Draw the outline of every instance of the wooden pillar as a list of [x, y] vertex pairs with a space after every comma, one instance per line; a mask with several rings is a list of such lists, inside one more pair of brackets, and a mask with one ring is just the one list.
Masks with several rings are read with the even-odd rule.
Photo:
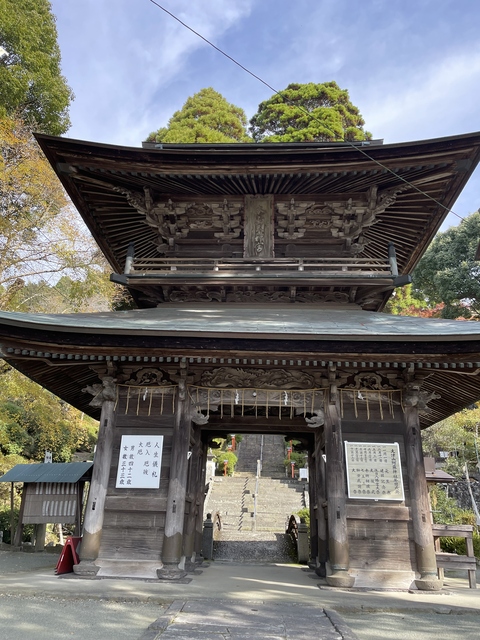
[[11, 483], [10, 500], [10, 543], [12, 547], [14, 546], [15, 530], [14, 504], [14, 482]]
[[195, 541], [196, 519], [198, 511], [197, 494], [197, 488], [200, 480], [201, 458], [201, 437], [200, 426], [194, 427], [194, 441], [191, 456], [189, 461], [190, 467], [188, 492], [190, 499], [190, 510], [186, 520], [186, 529], [184, 539], [184, 553], [186, 560], [192, 563], [195, 561]]
[[204, 508], [206, 480], [206, 470], [208, 450], [208, 445], [201, 441], [201, 453], [199, 475], [199, 479], [196, 492], [198, 508], [197, 511], [195, 531], [195, 550], [196, 556], [201, 556], [202, 549], [203, 529]]
[[349, 550], [346, 511], [346, 485], [345, 464], [340, 414], [336, 403], [325, 403], [325, 425], [324, 423], [327, 481], [328, 542], [330, 566], [332, 573], [327, 578], [328, 585], [340, 587], [351, 587], [354, 583], [354, 577], [349, 575]]
[[80, 481], [76, 482], [76, 501], [77, 499], [75, 518], [75, 523], [74, 536], [81, 536], [82, 525], [81, 521], [83, 509], [83, 503], [84, 489], [85, 483]]
[[104, 511], [112, 458], [114, 427], [114, 410], [116, 394], [113, 378], [105, 377], [102, 382], [104, 391], [95, 398], [96, 403], [101, 402], [101, 414], [98, 438], [88, 498], [84, 517], [83, 532], [79, 553], [81, 563], [92, 563], [97, 559], [100, 547], [104, 516]]
[[179, 565], [182, 561], [186, 488], [188, 469], [188, 460], [187, 455], [189, 450], [191, 422], [191, 405], [185, 382], [182, 378], [179, 382], [179, 393], [174, 424], [169, 484], [168, 491], [165, 530], [162, 552], [162, 561], [166, 568], [175, 570], [180, 569]]
[[23, 519], [24, 515], [26, 498], [27, 484], [24, 483], [21, 497], [21, 501], [17, 526], [13, 540], [11, 541], [12, 545], [16, 547], [20, 547], [22, 543], [24, 525], [23, 524]]
[[420, 573], [420, 579], [415, 581], [418, 589], [425, 590], [439, 590], [442, 586], [442, 581], [438, 579], [433, 535], [431, 526], [429, 498], [424, 466], [418, 410], [416, 406], [405, 406], [404, 412], [405, 428], [405, 440], [407, 471], [410, 495], [412, 523], [418, 573]]
[[317, 511], [318, 507], [316, 473], [314, 453], [315, 452], [309, 451], [308, 460], [308, 469], [309, 479], [308, 486], [310, 510], [310, 561], [316, 568], [318, 561], [318, 534]]
[[324, 437], [323, 431], [315, 434], [315, 461], [316, 495], [316, 502], [317, 508], [316, 512], [317, 526], [317, 534], [318, 538], [317, 542], [318, 554], [318, 568], [317, 572], [319, 576], [326, 577], [326, 563], [328, 559], [328, 525], [326, 517], [325, 508], [327, 504], [327, 482], [325, 461], [322, 452], [322, 444]]
[[35, 552], [43, 552], [45, 548], [45, 543], [47, 523], [35, 524], [35, 537], [34, 548]]

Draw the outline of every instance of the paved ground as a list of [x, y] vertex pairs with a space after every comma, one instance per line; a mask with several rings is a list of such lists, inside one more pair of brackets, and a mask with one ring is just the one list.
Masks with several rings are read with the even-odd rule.
[[330, 588], [312, 572], [298, 565], [279, 565], [211, 563], [182, 584], [153, 581], [108, 579], [100, 580], [79, 579], [70, 574], [61, 577], [54, 574], [56, 556], [0, 550], [0, 637], [4, 640], [54, 640], [62, 638], [89, 640], [145, 640], [192, 639], [271, 640], [292, 638], [314, 640], [472, 640], [480, 637], [480, 590], [469, 590], [467, 577], [448, 576], [442, 593], [338, 590]]

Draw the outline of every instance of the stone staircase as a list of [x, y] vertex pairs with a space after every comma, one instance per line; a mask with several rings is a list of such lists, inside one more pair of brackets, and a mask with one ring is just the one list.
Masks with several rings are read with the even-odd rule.
[[[306, 489], [304, 483], [286, 478], [283, 464], [285, 445], [283, 437], [270, 435], [262, 437], [256, 434], [244, 436], [238, 451], [240, 471], [235, 473], [234, 477], [216, 477], [206, 507], [206, 512], [219, 512], [222, 520], [222, 529], [214, 543], [214, 559], [218, 561], [245, 562], [292, 562], [294, 558], [294, 551], [285, 531], [287, 521], [290, 515], [297, 512], [305, 506], [304, 493]], [[262, 476], [257, 479], [254, 474], [259, 457], [262, 450]], [[257, 497], [255, 509], [255, 493]]]
[[257, 460], [262, 460], [262, 476], [271, 478], [276, 477], [281, 478], [285, 476], [285, 471], [283, 463], [285, 456], [285, 441], [283, 436], [277, 435], [248, 434], [243, 436], [242, 440], [239, 444], [236, 453], [238, 457], [238, 461], [236, 467], [236, 475], [249, 474], [255, 474], [257, 467]]

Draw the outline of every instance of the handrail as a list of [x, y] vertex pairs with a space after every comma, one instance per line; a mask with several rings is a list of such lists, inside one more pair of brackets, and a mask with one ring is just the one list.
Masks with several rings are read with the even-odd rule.
[[222, 530], [222, 522], [221, 515], [219, 511], [215, 511], [212, 515], [213, 529], [214, 527], [214, 533]]
[[309, 558], [309, 552], [308, 529], [304, 519], [295, 514], [292, 514], [289, 519], [286, 529], [286, 534], [291, 536], [292, 540], [295, 545], [297, 550], [298, 562], [301, 563], [307, 563]]

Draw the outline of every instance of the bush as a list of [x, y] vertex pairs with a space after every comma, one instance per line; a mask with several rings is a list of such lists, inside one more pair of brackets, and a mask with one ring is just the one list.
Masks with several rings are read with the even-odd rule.
[[[0, 508], [0, 530], [3, 530], [3, 542], [11, 545], [11, 536], [10, 521], [11, 515], [10, 508]], [[28, 524], [30, 525], [24, 525], [22, 539], [23, 542], [31, 540], [33, 533], [34, 529], [34, 525]], [[19, 509], [14, 509], [14, 519], [15, 531], [18, 524], [19, 513]]]
[[[467, 555], [466, 544], [466, 540], [462, 538], [452, 537], [441, 538], [441, 547], [442, 551], [451, 553], [455, 553], [461, 555]], [[474, 554], [476, 558], [480, 558], [480, 534], [474, 530], [473, 535], [473, 542]]]
[[304, 520], [307, 525], [308, 530], [310, 531], [310, 509], [305, 507], [305, 508], [300, 509], [297, 513], [298, 517]]
[[232, 451], [221, 451], [215, 454], [215, 459], [217, 467], [217, 472], [219, 475], [223, 475], [224, 467], [224, 461], [227, 460], [227, 475], [231, 476], [233, 475], [238, 458]]
[[[476, 516], [472, 510], [463, 509], [459, 507], [454, 499], [447, 496], [445, 491], [440, 486], [436, 485], [430, 491], [430, 497], [432, 508], [433, 519], [435, 524], [468, 524], [476, 527]], [[462, 555], [466, 555], [466, 542], [464, 538], [448, 537], [442, 537], [440, 542], [442, 551]], [[480, 535], [474, 527], [473, 536], [473, 544], [475, 557], [480, 558]]]

